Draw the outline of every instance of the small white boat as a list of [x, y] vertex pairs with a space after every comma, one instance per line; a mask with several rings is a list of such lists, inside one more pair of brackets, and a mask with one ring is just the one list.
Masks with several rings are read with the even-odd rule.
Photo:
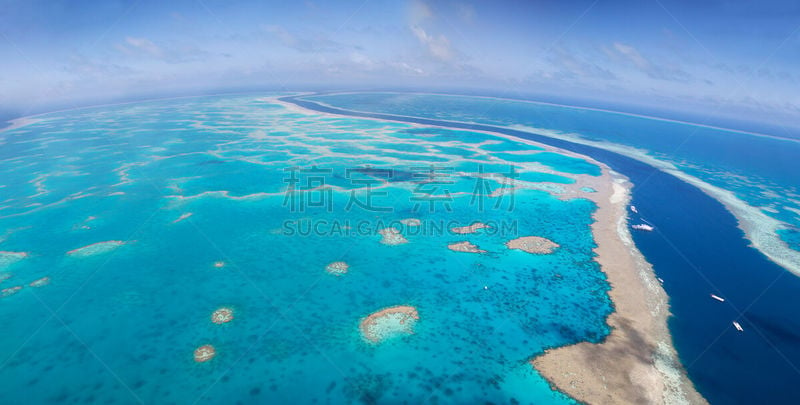
[[716, 300], [721, 302], [725, 302], [725, 299], [714, 294], [710, 294], [711, 298], [715, 299]]
[[632, 212], [637, 213], [638, 213], [638, 211], [635, 205], [631, 205], [631, 207], [630, 207]]
[[664, 282], [665, 281], [661, 278], [657, 278], [657, 279], [662, 285]]
[[743, 332], [743, 328], [741, 326], [737, 321], [732, 321], [733, 325], [739, 332]]
[[654, 227], [647, 224], [635, 224], [637, 225], [632, 225], [632, 228], [638, 230], [649, 231], [653, 231], [654, 229]]

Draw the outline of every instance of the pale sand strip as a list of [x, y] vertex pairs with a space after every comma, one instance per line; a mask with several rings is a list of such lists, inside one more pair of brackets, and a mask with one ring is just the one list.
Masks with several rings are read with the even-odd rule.
[[656, 279], [651, 266], [634, 245], [627, 227], [627, 207], [630, 197], [630, 182], [601, 164], [603, 175], [593, 179], [588, 176], [579, 176], [581, 181], [573, 187], [590, 186], [598, 192], [582, 195], [598, 204], [592, 229], [597, 245], [595, 249], [596, 259], [605, 273], [611, 286], [609, 294], [616, 310], [606, 319], [612, 331], [602, 343], [596, 344], [585, 342], [549, 350], [531, 361], [535, 368], [557, 389], [580, 401], [593, 404], [657, 404], [706, 403], [686, 376], [673, 347], [667, 324], [669, 314], [668, 297]]
[[476, 245], [468, 241], [460, 241], [462, 242], [453, 243], [448, 245], [448, 249], [456, 252], [475, 253], [487, 253], [487, 251], [481, 249]]
[[469, 234], [474, 233], [478, 230], [486, 228], [489, 228], [489, 226], [483, 223], [479, 222], [475, 222], [469, 226], [455, 227], [450, 229], [451, 232], [458, 234]]

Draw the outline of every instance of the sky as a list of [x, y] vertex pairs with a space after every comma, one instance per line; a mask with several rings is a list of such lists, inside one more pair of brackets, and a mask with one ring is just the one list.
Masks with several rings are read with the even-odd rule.
[[638, 109], [653, 108], [771, 123], [789, 132], [800, 126], [800, 11], [799, 1], [688, 1], [658, 0], [524, 1], [432, 0], [246, 1], [224, 0], [162, 1], [0, 0], [0, 112], [22, 115], [54, 109], [135, 99], [234, 91], [398, 88], [443, 92], [475, 91], [512, 97], [570, 100], [596, 107], [612, 104]]

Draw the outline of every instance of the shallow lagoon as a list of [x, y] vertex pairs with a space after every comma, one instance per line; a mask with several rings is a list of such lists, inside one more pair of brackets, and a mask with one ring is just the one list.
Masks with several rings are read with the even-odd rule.
[[[542, 190], [519, 190], [510, 197], [489, 197], [501, 183], [481, 184], [472, 174], [482, 165], [491, 173], [512, 165], [532, 182], [540, 172], [563, 177], [592, 165], [548, 157], [546, 167], [508, 153], [490, 160], [491, 152], [538, 149], [476, 132], [421, 128], [412, 125], [298, 112], [260, 97], [209, 97], [87, 109], [36, 117], [37, 122], [3, 133], [4, 208], [0, 211], [0, 229], [8, 230], [1, 250], [29, 252], [29, 257], [0, 269], [11, 277], [1, 283], [3, 288], [50, 276], [51, 284], [0, 299], [0, 315], [5, 323], [0, 342], [0, 384], [9, 402], [53, 401], [91, 403], [161, 402], [165, 403], [291, 401], [301, 396], [309, 402], [477, 401], [570, 403], [569, 399], [553, 391], [526, 361], [546, 348], [584, 340], [599, 341], [608, 332], [604, 319], [611, 310], [605, 278], [592, 258], [591, 216], [595, 204], [582, 198], [565, 201]], [[396, 305], [413, 305], [420, 313], [412, 335], [401, 335], [377, 344], [364, 341], [359, 332], [359, 320], [378, 309]], [[562, 246], [549, 256], [506, 250], [505, 241], [524, 235], [544, 236]], [[432, 163], [442, 166], [448, 180], [433, 192], [442, 200], [419, 199]], [[478, 220], [498, 226], [469, 235], [454, 235], [440, 230]], [[397, 225], [409, 242], [397, 246], [382, 245], [377, 230]], [[125, 240], [124, 244], [83, 256], [65, 253], [101, 241]], [[467, 239], [489, 253], [478, 254], [449, 251], [446, 245]], [[195, 364], [191, 353], [205, 343], [217, 348], [214, 360]], [[222, 306], [234, 309], [235, 320], [220, 325], [210, 322], [211, 313]], [[348, 272], [338, 277], [327, 273], [324, 267], [335, 260], [348, 262]], [[370, 209], [351, 204], [352, 198], [367, 200], [366, 183], [377, 189]], [[346, 171], [369, 164], [398, 174], [391, 182], [376, 171]], [[421, 227], [400, 227], [396, 221], [419, 217]], [[406, 144], [415, 146], [413, 159], [402, 159]], [[294, 194], [286, 194], [293, 173], [298, 175]], [[486, 198], [483, 210], [478, 207], [476, 197]], [[321, 180], [329, 189], [314, 191]]]

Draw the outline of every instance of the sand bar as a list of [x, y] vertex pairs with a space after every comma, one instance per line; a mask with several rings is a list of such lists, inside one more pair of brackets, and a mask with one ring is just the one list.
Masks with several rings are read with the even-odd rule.
[[517, 249], [534, 254], [551, 254], [556, 248], [560, 247], [558, 244], [545, 238], [536, 236], [524, 236], [508, 241], [505, 245], [510, 249]]
[[548, 350], [543, 354], [531, 360], [532, 365], [557, 389], [582, 402], [594, 404], [619, 404], [642, 403], [661, 404], [706, 403], [688, 379], [673, 347], [667, 324], [669, 314], [668, 297], [656, 279], [651, 267], [634, 245], [627, 227], [627, 207], [630, 197], [630, 183], [620, 175], [612, 172], [603, 164], [603, 175], [591, 181], [591, 186], [596, 192], [583, 196], [594, 201], [598, 206], [591, 229], [598, 245], [594, 250], [597, 255], [596, 259], [607, 276], [611, 288], [609, 295], [616, 309], [606, 320], [612, 331], [602, 343], [596, 344], [586, 342]]
[[470, 234], [475, 233], [478, 229], [490, 228], [490, 226], [486, 224], [480, 222], [476, 222], [468, 226], [458, 227], [451, 228], [450, 231], [457, 234]]
[[51, 281], [49, 277], [43, 277], [41, 278], [33, 281], [29, 283], [29, 287], [41, 287], [49, 284], [50, 282]]
[[125, 244], [125, 242], [117, 240], [111, 240], [92, 244], [79, 248], [72, 250], [67, 252], [67, 255], [78, 257], [84, 257], [108, 252], [116, 248]]
[[486, 251], [481, 249], [476, 245], [468, 241], [462, 241], [448, 245], [448, 249], [458, 252], [475, 253], [486, 253]]
[[180, 216], [176, 219], [171, 222], [174, 224], [180, 222], [192, 216], [194, 214], [190, 212], [189, 213], [185, 213]]

